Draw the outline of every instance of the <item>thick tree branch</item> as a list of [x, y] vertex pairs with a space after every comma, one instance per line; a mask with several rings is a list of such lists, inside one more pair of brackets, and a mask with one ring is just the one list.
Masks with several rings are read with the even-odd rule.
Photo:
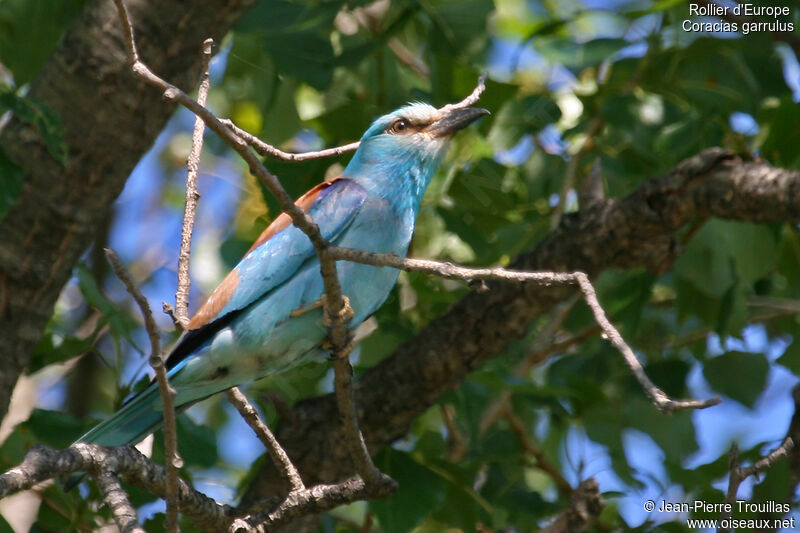
[[[146, 458], [132, 446], [110, 448], [92, 444], [78, 443], [66, 449], [56, 450], [43, 446], [36, 446], [29, 451], [20, 465], [0, 475], [0, 498], [22, 490], [28, 489], [45, 480], [78, 472], [113, 472], [130, 482], [164, 498], [167, 489], [166, 484], [167, 475], [165, 469]], [[184, 480], [178, 479], [178, 503], [180, 510], [200, 528], [209, 531], [224, 531], [234, 518], [233, 510], [230, 506], [220, 504], [193, 489]], [[106, 484], [106, 488], [113, 488], [111, 484]]]
[[[626, 198], [603, 202], [567, 216], [535, 249], [515, 259], [509, 267], [520, 270], [584, 271], [591, 279], [610, 267], [630, 268], [643, 266], [659, 272], [668, 267], [681, 252], [675, 233], [692, 220], [713, 216], [753, 222], [800, 222], [800, 174], [758, 162], [745, 163], [723, 149], [710, 149], [688, 160], [664, 176], [648, 181]], [[489, 282], [490, 291], [469, 294], [354, 384], [359, 403], [360, 426], [372, 452], [404, 435], [411, 421], [425, 411], [445, 392], [457, 386], [467, 374], [503, 352], [508, 342], [523, 335], [531, 321], [574, 292], [566, 287], [520, 286]], [[280, 426], [278, 437], [308, 482], [330, 482], [351, 474], [341, 453], [343, 436], [336, 423], [334, 399], [329, 395], [302, 401], [294, 407], [293, 423]], [[245, 499], [245, 503], [273, 492], [270, 475], [259, 476]]]

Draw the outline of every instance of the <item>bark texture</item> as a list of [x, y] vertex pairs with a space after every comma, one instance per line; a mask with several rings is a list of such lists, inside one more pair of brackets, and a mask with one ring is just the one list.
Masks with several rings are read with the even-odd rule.
[[[599, 201], [587, 209], [568, 215], [535, 249], [518, 257], [509, 268], [528, 270], [583, 271], [593, 278], [607, 268], [644, 266], [659, 273], [668, 268], [681, 252], [675, 232], [689, 222], [713, 216], [752, 222], [800, 222], [800, 173], [772, 167], [763, 163], [743, 161], [723, 149], [710, 149], [682, 163], [667, 175], [648, 181], [626, 198]], [[369, 447], [374, 452], [404, 435], [412, 421], [485, 361], [502, 354], [510, 341], [523, 335], [532, 320], [575, 291], [570, 288], [491, 283], [487, 292], [469, 294], [354, 384], [362, 431]], [[334, 481], [354, 472], [346, 451], [333, 398], [329, 395], [306, 400], [295, 405], [291, 423], [284, 423], [278, 430], [278, 437], [308, 484]], [[274, 472], [267, 470], [252, 484], [243, 504], [285, 490]]]
[[[0, 131], [0, 148], [26, 172], [26, 182], [20, 198], [0, 222], [0, 379], [0, 416], [5, 414], [13, 387], [28, 363], [34, 346], [39, 340], [60, 291], [81, 254], [86, 250], [133, 168], [153, 142], [175, 108], [163, 102], [158, 92], [134, 79], [126, 59], [116, 8], [111, 0], [88, 1], [83, 12], [66, 33], [30, 88], [30, 96], [47, 104], [61, 117], [69, 158], [65, 166], [50, 156], [34, 127], [13, 119]], [[199, 77], [202, 41], [210, 36], [218, 42], [255, 0], [220, 0], [192, 1], [127, 0], [142, 58], [164, 77], [191, 91]]]

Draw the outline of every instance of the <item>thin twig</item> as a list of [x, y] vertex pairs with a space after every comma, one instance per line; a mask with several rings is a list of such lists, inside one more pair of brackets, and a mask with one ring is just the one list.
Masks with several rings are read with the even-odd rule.
[[160, 346], [160, 340], [154, 319], [148, 303], [135, 284], [127, 271], [114, 251], [106, 248], [106, 255], [116, 275], [123, 283], [139, 307], [144, 318], [145, 328], [149, 336], [151, 344], [151, 354], [149, 358], [150, 365], [154, 369], [163, 407], [165, 449], [167, 473], [167, 489], [166, 493], [167, 509], [167, 531], [174, 532], [178, 531], [177, 510], [178, 482], [178, 470], [183, 464], [177, 452], [177, 441], [176, 418], [174, 406], [175, 391], [169, 383]]
[[377, 488], [381, 486], [396, 487], [396, 483], [390, 478], [379, 471], [373, 463], [362, 434], [358, 428], [358, 418], [356, 410], [356, 403], [353, 397], [352, 386], [353, 370], [348, 357], [338, 358], [333, 361], [334, 371], [335, 394], [338, 409], [342, 422], [346, 440], [350, 450], [357, 450], [357, 453], [351, 453], [355, 469], [368, 486]]
[[[749, 477], [762, 472], [766, 470], [778, 461], [788, 456], [791, 451], [794, 447], [794, 443], [791, 437], [787, 436], [783, 441], [780, 446], [753, 464], [747, 467], [741, 467], [739, 463], [739, 451], [736, 443], [733, 444], [730, 451], [730, 472], [728, 489], [725, 500], [727, 506], [725, 506], [721, 517], [723, 523], [729, 522], [736, 502], [739, 487], [742, 482]], [[731, 529], [721, 526], [718, 530], [719, 533], [728, 533]]]
[[477, 103], [486, 88], [485, 84], [488, 76], [488, 72], [483, 72], [479, 77], [477, 84], [472, 93], [459, 102], [454, 104], [448, 104], [442, 107], [439, 111], [444, 114], [455, 109], [459, 109], [469, 107]]
[[[187, 160], [187, 176], [185, 192], [185, 205], [178, 264], [178, 287], [176, 293], [176, 299], [175, 316], [185, 330], [189, 320], [188, 301], [190, 289], [190, 278], [189, 273], [192, 236], [199, 194], [197, 186], [199, 163], [203, 145], [204, 123], [200, 117], [195, 116], [192, 140], [192, 147]], [[201, 106], [205, 106], [210, 85], [209, 76], [209, 65], [212, 49], [214, 43], [212, 39], [206, 39], [203, 44], [202, 53], [202, 73], [196, 102]]]
[[456, 413], [455, 407], [451, 404], [446, 404], [441, 406], [442, 415], [447, 432], [447, 459], [454, 463], [460, 463], [466, 455], [468, 451], [468, 438], [461, 430], [458, 426], [455, 419]]
[[354, 142], [343, 146], [315, 151], [299, 153], [295, 153], [285, 152], [273, 146], [262, 141], [255, 136], [240, 128], [230, 119], [223, 119], [220, 122], [229, 128], [257, 151], [260, 155], [272, 157], [281, 160], [293, 162], [303, 161], [320, 158], [336, 156], [355, 150], [360, 146], [360, 142]]
[[554, 482], [559, 491], [563, 494], [568, 495], [572, 493], [573, 489], [569, 483], [555, 466], [551, 464], [543, 452], [536, 446], [530, 440], [524, 423], [513, 411], [510, 407], [506, 406], [502, 413], [503, 416], [520, 442], [525, 453], [532, 456], [536, 461], [538, 468], [545, 472]]
[[125, 491], [122, 487], [116, 474], [107, 470], [102, 470], [96, 473], [94, 478], [102, 495], [104, 501], [111, 512], [113, 518], [121, 533], [146, 533], [146, 531], [140, 526], [136, 512], [132, 506]]
[[256, 410], [241, 391], [235, 386], [225, 392], [230, 401], [253, 430], [267, 449], [275, 466], [290, 487], [290, 492], [306, 490], [300, 475], [283, 449], [269, 428], [260, 418]]
[[151, 357], [158, 356], [161, 352], [158, 330], [148, 303], [146, 299], [136, 286], [133, 280], [116, 253], [111, 248], [104, 248], [105, 254], [108, 261], [116, 275], [125, 286], [127, 291], [133, 298], [142, 313], [146, 331], [148, 334], [151, 345]]
[[320, 484], [290, 495], [276, 507], [248, 516], [236, 519], [227, 530], [232, 533], [248, 532], [265, 533], [276, 531], [278, 527], [299, 517], [324, 511], [359, 500], [368, 500], [388, 496], [395, 489], [388, 485], [368, 486], [363, 479], [352, 479], [333, 485]]
[[631, 370], [658, 410], [667, 413], [687, 409], [702, 409], [718, 404], [721, 399], [715, 398], [707, 400], [672, 400], [650, 380], [631, 348], [627, 345], [618, 331], [608, 319], [598, 300], [592, 284], [584, 272], [526, 272], [509, 270], [501, 268], [468, 268], [449, 263], [427, 260], [403, 258], [394, 254], [378, 254], [350, 248], [344, 248], [332, 245], [329, 249], [331, 256], [338, 259], [379, 266], [387, 266], [406, 271], [420, 272], [469, 283], [479, 280], [500, 280], [510, 282], [532, 282], [544, 285], [578, 285], [598, 324], [611, 342], [620, 352]]

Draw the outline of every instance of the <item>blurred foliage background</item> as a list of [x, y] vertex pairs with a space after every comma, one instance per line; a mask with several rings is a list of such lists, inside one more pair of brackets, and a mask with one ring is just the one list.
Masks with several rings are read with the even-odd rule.
[[[688, 3], [675, 0], [378, 0], [260, 0], [222, 43], [212, 65], [211, 109], [285, 150], [304, 151], [355, 141], [375, 117], [415, 99], [443, 106], [471, 92], [481, 71], [489, 71], [487, 89], [479, 104], [493, 114], [458, 137], [427, 194], [410, 255], [474, 265], [502, 265], [546, 236], [559, 212], [577, 209], [573, 186], [599, 157], [608, 197], [619, 197], [706, 147], [723, 146], [781, 167], [800, 169], [800, 71], [795, 52], [778, 34], [685, 33]], [[321, 520], [321, 531], [531, 531], [566, 507], [568, 496], [557, 477], [574, 486], [586, 477], [596, 478], [607, 501], [597, 531], [684, 531], [683, 515], [644, 512], [644, 500], [721, 502], [727, 487], [728, 449], [736, 441], [749, 461], [775, 447], [786, 433], [793, 411], [791, 392], [800, 371], [800, 232], [790, 224], [761, 225], [712, 220], [685, 230], [685, 252], [667, 272], [607, 271], [597, 282], [601, 302], [646, 365], [647, 373], [673, 397], [722, 395], [722, 404], [706, 411], [659, 415], [611, 345], [589, 332], [595, 326], [586, 306], [573, 305], [555, 331], [565, 348], [543, 359], [537, 337], [551, 319], [532, 324], [525, 338], [510, 344], [507, 355], [491, 361], [417, 420], [407, 437], [379, 454], [377, 464], [401, 483], [394, 498], [336, 509]], [[63, 292], [29, 374], [21, 426], [1, 434], [0, 461], [4, 469], [16, 464], [32, 443], [65, 446], [144, 383], [146, 339], [140, 318], [98, 251], [108, 245], [122, 256], [153, 305], [173, 300], [185, 172], [193, 116], [180, 110], [131, 177], [111, 217]], [[194, 310], [276, 213], [276, 205], [227, 147], [211, 134], [201, 162], [200, 203], [192, 262]], [[25, 87], [83, 4], [81, 0], [0, 1], [0, 111], [11, 110], [38, 125], [59, 153], [58, 118], [25, 96]], [[212, 399], [182, 415], [179, 436], [188, 478], [215, 498], [233, 503], [262, 458], [260, 444], [224, 401]], [[356, 360], [358, 373], [372, 366], [467, 292], [464, 285], [416, 274], [403, 274], [392, 296], [369, 325]], [[56, 485], [44, 490], [35, 531], [87, 530], [107, 516], [93, 487], [66, 494]], [[312, 364], [248, 388], [270, 422], [276, 422], [275, 394], [287, 403], [332, 390], [329, 366]], [[341, 170], [348, 156], [302, 163], [266, 162], [293, 196]], [[739, 498], [794, 503], [797, 498], [786, 462], [742, 486]], [[0, 151], [0, 215], [15, 199], [22, 180]], [[132, 498], [153, 531], [161, 527], [163, 504], [135, 489]], [[525, 439], [506, 418], [491, 420], [489, 407], [507, 396]], [[158, 316], [166, 340], [176, 338], [167, 316]], [[537, 450], [558, 476], [539, 464], [530, 449]], [[790, 21], [800, 23], [800, 9], [793, 5]], [[155, 439], [154, 456], [163, 457], [160, 437]], [[526, 373], [513, 372], [527, 358]]]

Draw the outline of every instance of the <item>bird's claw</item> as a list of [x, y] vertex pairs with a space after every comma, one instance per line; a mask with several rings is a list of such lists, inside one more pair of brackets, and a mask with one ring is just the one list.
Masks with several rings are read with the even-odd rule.
[[323, 295], [312, 303], [312, 304], [298, 308], [293, 310], [289, 313], [290, 317], [296, 318], [310, 311], [324, 306], [325, 300]]
[[345, 339], [342, 347], [337, 350], [334, 343], [329, 336], [323, 339], [320, 345], [321, 349], [330, 351], [328, 358], [329, 361], [334, 361], [346, 357], [351, 353], [355, 346], [355, 335], [349, 330], [347, 330]]
[[353, 318], [354, 312], [350, 304], [350, 300], [346, 295], [342, 295], [343, 304], [340, 310], [332, 314], [327, 306], [327, 296], [324, 294], [309, 305], [297, 308], [293, 310], [289, 313], [290, 317], [296, 318], [308, 312], [318, 308], [324, 308], [323, 319], [323, 326], [330, 327], [338, 322], [346, 324]]
[[[346, 295], [342, 295], [342, 306], [337, 313], [331, 313], [330, 309], [326, 304], [323, 316], [323, 325], [330, 327], [337, 323], [347, 324], [354, 316], [354, 312], [350, 304], [350, 300]], [[326, 297], [323, 295], [320, 299], [324, 301]]]
[[328, 360], [335, 360], [344, 358], [351, 353], [354, 347], [354, 334], [346, 326], [354, 316], [354, 312], [351, 306], [349, 298], [345, 295], [342, 295], [342, 306], [337, 312], [331, 313], [329, 308], [325, 306], [323, 316], [323, 324], [330, 329], [338, 324], [345, 326], [345, 336], [340, 343], [336, 343], [332, 340], [331, 335], [337, 333], [331, 330], [328, 335], [322, 342], [321, 347], [326, 350], [330, 350], [331, 354]]

